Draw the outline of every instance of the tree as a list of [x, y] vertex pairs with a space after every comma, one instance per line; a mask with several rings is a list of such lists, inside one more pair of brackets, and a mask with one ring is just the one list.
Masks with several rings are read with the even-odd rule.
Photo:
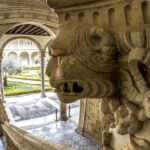
[[40, 60], [39, 56], [37, 56], [34, 58], [34, 62], [37, 66], [40, 62]]
[[4, 82], [4, 86], [7, 86], [8, 85], [7, 80], [7, 75], [10, 74], [17, 74], [21, 72], [21, 67], [17, 62], [15, 59], [9, 58], [4, 58], [2, 66], [3, 68], [3, 72]]

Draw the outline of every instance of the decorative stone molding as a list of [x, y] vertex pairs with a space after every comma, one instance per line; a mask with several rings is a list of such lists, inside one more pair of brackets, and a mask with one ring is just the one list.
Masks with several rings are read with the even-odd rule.
[[81, 0], [71, 0], [73, 1], [67, 0], [60, 0], [62, 1], [56, 0], [48, 0], [48, 4], [53, 8], [58, 8], [56, 9], [61, 8], [62, 8], [70, 6], [78, 5], [85, 4], [92, 2], [96, 2], [98, 0], [85, 0], [87, 1]]

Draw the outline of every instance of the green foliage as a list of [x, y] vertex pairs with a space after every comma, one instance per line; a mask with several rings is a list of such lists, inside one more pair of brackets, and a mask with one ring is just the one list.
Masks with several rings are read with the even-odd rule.
[[40, 64], [40, 60], [39, 56], [36, 56], [34, 59], [34, 63], [37, 65], [38, 64]]
[[[6, 88], [5, 86], [5, 92], [6, 96], [18, 95], [32, 93], [37, 93], [41, 91], [41, 89], [40, 85], [33, 85], [18, 83], [14, 83], [10, 82]], [[49, 86], [48, 85], [45, 89], [46, 91], [50, 91], [52, 88]]]
[[31, 68], [27, 67], [24, 67], [24, 70], [28, 71], [29, 70], [39, 70], [40, 72], [40, 66], [36, 66], [38, 67], [29, 67]]
[[[33, 67], [31, 68], [24, 68], [21, 73], [17, 74], [13, 74], [9, 75], [9, 78], [13, 78], [18, 79], [26, 80], [41, 81], [40, 72], [40, 67]], [[46, 74], [45, 76], [45, 81], [49, 81], [48, 77], [47, 76]], [[34, 74], [31, 73], [34, 72]]]
[[2, 68], [3, 66], [3, 72], [6, 74], [16, 74], [21, 72], [21, 66], [18, 64], [17, 63], [15, 59], [9, 58], [4, 58]]

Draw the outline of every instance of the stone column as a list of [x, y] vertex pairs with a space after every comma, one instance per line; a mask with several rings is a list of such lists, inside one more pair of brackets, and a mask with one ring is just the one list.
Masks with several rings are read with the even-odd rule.
[[0, 92], [1, 96], [0, 94], [2, 101], [5, 101], [4, 90], [3, 76], [2, 63], [2, 56], [0, 59]]
[[67, 104], [60, 102], [60, 120], [63, 121], [67, 121], [68, 120], [67, 113]]
[[44, 77], [44, 61], [45, 55], [45, 51], [41, 51], [41, 56], [40, 54], [41, 60], [41, 96], [42, 98], [46, 97], [45, 90]]
[[29, 56], [29, 67], [32, 67], [32, 53], [30, 51]]

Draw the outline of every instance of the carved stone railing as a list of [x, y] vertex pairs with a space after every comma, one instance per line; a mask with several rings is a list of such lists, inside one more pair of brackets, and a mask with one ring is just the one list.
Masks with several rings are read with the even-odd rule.
[[71, 150], [71, 148], [67, 148], [61, 145], [57, 144], [54, 143], [47, 140], [44, 140], [40, 138], [36, 137], [33, 135], [25, 131], [14, 126], [7, 122], [5, 122], [2, 126], [4, 134], [6, 139], [7, 145], [7, 150]]
[[26, 0], [22, 1], [16, 0], [0, 0], [1, 2], [5, 2], [6, 4], [6, 2], [17, 3], [24, 3], [26, 4], [31, 3], [29, 4], [34, 3], [46, 3], [48, 1], [46, 0]]

